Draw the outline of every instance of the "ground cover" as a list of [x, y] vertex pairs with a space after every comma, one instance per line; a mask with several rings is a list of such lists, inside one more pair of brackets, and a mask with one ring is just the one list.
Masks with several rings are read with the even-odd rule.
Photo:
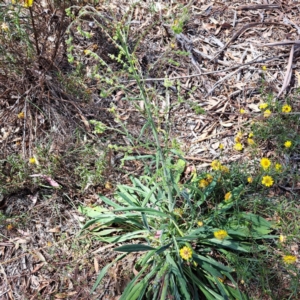
[[0, 90], [1, 140], [0, 174], [1, 286], [0, 294], [3, 299], [170, 299], [299, 299], [299, 216], [299, 88], [298, 5], [292, 2], [266, 4], [233, 2], [215, 3], [191, 1], [144, 1], [132, 3], [125, 1], [63, 1], [19, 2], [1, 3]]

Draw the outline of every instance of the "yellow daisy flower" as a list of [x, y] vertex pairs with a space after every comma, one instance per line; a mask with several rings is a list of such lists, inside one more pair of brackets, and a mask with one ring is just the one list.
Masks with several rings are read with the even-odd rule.
[[238, 132], [235, 138], [234, 137], [234, 141], [237, 143], [240, 143], [242, 139], [243, 135], [241, 132]]
[[267, 170], [270, 166], [271, 165], [271, 161], [267, 158], [262, 158], [260, 162], [261, 165], [264, 170]]
[[265, 71], [267, 70], [267, 66], [263, 65], [265, 66], [262, 66], [262, 70]]
[[241, 114], [245, 114], [246, 110], [245, 112], [245, 109], [241, 108], [240, 111]]
[[214, 160], [213, 162], [212, 160], [211, 166], [213, 170], [220, 170], [221, 166], [221, 165], [220, 161], [216, 160]]
[[222, 173], [229, 173], [229, 168], [226, 166], [221, 166], [221, 169]]
[[24, 112], [21, 112], [16, 116], [20, 119], [24, 119], [25, 115], [24, 116]]
[[214, 237], [219, 240], [221, 240], [225, 239], [228, 235], [227, 231], [223, 230], [219, 230], [214, 232]]
[[292, 142], [290, 141], [286, 141], [284, 144], [284, 145], [286, 148], [290, 148], [292, 146]]
[[1, 24], [1, 29], [4, 31], [8, 31], [9, 29], [9, 25], [8, 27], [7, 22], [6, 24], [5, 22]]
[[287, 113], [291, 112], [292, 108], [291, 106], [286, 104], [287, 105], [283, 105], [282, 110], [283, 113]]
[[206, 188], [209, 184], [209, 182], [207, 180], [203, 179], [202, 178], [199, 182], [198, 186], [201, 188]]
[[30, 157], [32, 158], [29, 158], [29, 163], [32, 164], [36, 164], [36, 159], [34, 157]]
[[33, 4], [33, 0], [24, 0], [24, 2], [23, 6], [27, 8], [32, 6]]
[[264, 176], [262, 180], [262, 184], [266, 186], [267, 187], [271, 187], [274, 183], [273, 178], [271, 176], [267, 175], [268, 176]]
[[213, 176], [211, 174], [207, 174], [206, 176], [206, 180], [209, 184], [210, 183], [213, 181]]
[[268, 103], [262, 103], [258, 106], [260, 107], [258, 108], [262, 110], [267, 108], [268, 107]]
[[229, 202], [230, 201], [232, 197], [232, 193], [231, 192], [227, 192], [225, 195], [224, 200], [225, 202]]
[[279, 240], [280, 243], [285, 243], [286, 241], [286, 236], [282, 235], [280, 235]]
[[248, 183], [252, 183], [253, 182], [253, 178], [251, 176], [247, 178]]
[[249, 145], [254, 145], [255, 143], [253, 139], [249, 138], [248, 137], [247, 141]]
[[224, 149], [224, 145], [222, 144], [220, 144], [219, 147], [220, 150], [223, 150]]
[[250, 132], [248, 136], [250, 138], [252, 138], [254, 136], [253, 132]]
[[243, 145], [240, 143], [236, 143], [233, 148], [238, 151], [241, 151], [243, 149]]
[[270, 110], [268, 109], [264, 111], [264, 117], [266, 118], [270, 117], [271, 113], [272, 114]]
[[275, 166], [276, 171], [280, 172], [282, 169], [282, 165], [278, 163], [276, 163]]
[[283, 256], [283, 259], [284, 263], [288, 264], [292, 264], [296, 263], [297, 259], [297, 257], [292, 255], [287, 255]]
[[200, 228], [201, 227], [205, 224], [201, 221], [198, 221], [197, 224]]
[[190, 247], [184, 246], [184, 247], [180, 249], [179, 253], [182, 259], [187, 260], [189, 260], [192, 256], [192, 249]]

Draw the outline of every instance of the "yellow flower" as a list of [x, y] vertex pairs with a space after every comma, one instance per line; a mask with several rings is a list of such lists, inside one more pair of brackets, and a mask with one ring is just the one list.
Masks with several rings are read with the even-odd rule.
[[271, 115], [271, 111], [268, 109], [264, 111], [264, 117], [267, 118]]
[[105, 189], [112, 189], [112, 184], [108, 181], [106, 181], [105, 184]]
[[252, 138], [254, 136], [253, 132], [250, 132], [248, 136], [250, 138]]
[[87, 49], [83, 51], [85, 55], [89, 55], [91, 52], [91, 51]]
[[205, 224], [201, 221], [198, 221], [197, 224], [200, 228], [201, 227]]
[[244, 114], [246, 112], [245, 109], [241, 108], [240, 111], [241, 114]]
[[174, 211], [175, 214], [181, 216], [182, 216], [184, 211], [183, 210], [182, 208], [175, 208]]
[[211, 174], [207, 174], [206, 176], [206, 180], [209, 184], [210, 183], [213, 181], [213, 176]]
[[297, 261], [297, 257], [292, 255], [285, 255], [283, 258], [284, 263], [289, 264], [293, 264]]
[[276, 171], [280, 172], [282, 169], [282, 165], [278, 163], [276, 163], [275, 166]]
[[6, 227], [8, 231], [12, 230], [14, 226], [12, 224], [8, 224]]
[[283, 105], [282, 110], [283, 113], [287, 113], [291, 112], [292, 108], [291, 106], [286, 104], [287, 105]]
[[32, 6], [33, 4], [33, 0], [24, 0], [24, 7], [26, 7], [27, 8]]
[[200, 188], [206, 188], [209, 184], [209, 182], [207, 180], [203, 179], [202, 178], [199, 182], [199, 184], [198, 184]]
[[232, 193], [231, 192], [227, 192], [225, 195], [224, 200], [226, 202], [230, 201], [232, 197]]
[[279, 240], [280, 243], [285, 243], [286, 241], [286, 236], [282, 235], [280, 235]]
[[20, 119], [24, 119], [25, 115], [24, 116], [24, 112], [21, 112], [16, 116]]
[[220, 150], [223, 150], [224, 149], [224, 145], [222, 144], [220, 144], [219, 147]]
[[267, 66], [263, 65], [265, 66], [262, 66], [262, 70], [265, 71], [267, 70]]
[[240, 143], [236, 143], [233, 148], [238, 151], [241, 151], [243, 149], [243, 145]]
[[258, 106], [260, 107], [258, 108], [262, 110], [267, 108], [268, 107], [268, 103], [262, 103]]
[[36, 164], [36, 159], [33, 157], [29, 159], [29, 163], [32, 164]]
[[8, 31], [9, 29], [9, 25], [8, 27], [7, 22], [6, 24], [5, 22], [1, 24], [1, 29], [4, 31]]
[[261, 165], [264, 170], [267, 170], [270, 166], [271, 165], [271, 161], [267, 158], [262, 158], [260, 162]]
[[229, 168], [226, 166], [221, 166], [221, 172], [224, 173], [229, 173]]
[[243, 135], [241, 132], [238, 132], [235, 138], [234, 137], [234, 141], [237, 143], [240, 143], [242, 139]]
[[252, 183], [253, 182], [253, 178], [251, 176], [247, 178], [248, 183]]
[[227, 231], [223, 230], [219, 230], [214, 232], [214, 237], [217, 239], [221, 240], [225, 239], [228, 235]]
[[286, 141], [284, 144], [284, 145], [286, 148], [290, 148], [292, 146], [292, 142], [290, 141]]
[[247, 141], [249, 145], [254, 145], [255, 143], [253, 139], [249, 138], [248, 137]]
[[262, 180], [262, 184], [266, 186], [266, 187], [270, 187], [272, 186], [274, 182], [272, 177], [268, 175], [266, 176], [264, 176]]
[[189, 260], [192, 256], [192, 249], [186, 246], [184, 246], [184, 247], [180, 249], [179, 253], [182, 259], [187, 260]]
[[220, 170], [221, 166], [221, 164], [218, 160], [214, 160], [213, 162], [212, 160], [211, 166], [213, 170]]

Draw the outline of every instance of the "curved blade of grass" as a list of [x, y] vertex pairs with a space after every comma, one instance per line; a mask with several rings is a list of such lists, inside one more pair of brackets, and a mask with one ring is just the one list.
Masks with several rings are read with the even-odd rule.
[[166, 256], [167, 262], [171, 265], [170, 272], [174, 274], [175, 277], [178, 282], [180, 290], [184, 297], [184, 299], [189, 300], [191, 299], [191, 297], [188, 291], [186, 278], [185, 277], [183, 273], [181, 272], [176, 263], [173, 259], [168, 253]]
[[122, 208], [113, 210], [113, 212], [131, 211], [137, 211], [146, 213], [150, 215], [165, 217], [169, 217], [168, 215], [160, 211], [153, 209], [149, 208], [137, 207], [133, 206], [133, 207]]
[[173, 243], [170, 243], [166, 245], [161, 247], [162, 248], [160, 248], [156, 250], [156, 254], [158, 255], [162, 253], [170, 247]]
[[104, 196], [100, 195], [99, 194], [100, 199], [106, 203], [107, 204], [115, 208], [122, 208], [122, 206], [111, 200]]
[[148, 234], [148, 231], [144, 230], [136, 230], [136, 231], [125, 234], [120, 236], [116, 236], [105, 238], [99, 238], [99, 240], [102, 240], [111, 243], [117, 243], [124, 242], [129, 240], [138, 239], [145, 239]]
[[234, 241], [226, 240], [222, 240], [222, 241], [215, 238], [211, 238], [213, 239], [207, 239], [201, 242], [204, 244], [214, 245], [218, 245], [220, 247], [232, 249], [238, 251], [248, 253], [246, 252], [250, 252], [239, 244], [241, 243], [239, 243]]
[[226, 266], [213, 259], [209, 257], [207, 257], [197, 254], [193, 254], [193, 259], [197, 262], [203, 261], [208, 263], [210, 266], [212, 265], [218, 268], [219, 270], [228, 272], [232, 272], [232, 268]]
[[110, 263], [105, 266], [100, 272], [95, 283], [94, 284], [90, 293], [93, 293], [94, 291], [100, 283], [103, 278], [106, 274], [109, 268], [117, 262], [125, 257], [128, 254], [123, 254], [119, 256], [114, 260]]
[[156, 249], [150, 246], [141, 244], [132, 244], [130, 245], [126, 245], [118, 247], [113, 249], [114, 251], [123, 252], [128, 252], [126, 253], [135, 252], [139, 252], [143, 251], [156, 250]]
[[158, 271], [159, 266], [153, 267], [151, 271], [140, 281], [136, 284], [135, 284], [140, 276], [142, 275], [148, 266], [146, 264], [139, 273], [128, 285], [124, 291], [120, 299], [121, 300], [135, 300], [142, 297], [146, 289], [149, 284], [149, 281], [154, 274]]

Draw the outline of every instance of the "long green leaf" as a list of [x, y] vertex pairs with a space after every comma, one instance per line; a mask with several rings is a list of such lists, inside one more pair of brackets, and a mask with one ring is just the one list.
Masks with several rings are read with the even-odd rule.
[[130, 245], [126, 245], [118, 247], [113, 249], [114, 251], [123, 252], [129, 252], [127, 253], [134, 252], [139, 252], [143, 251], [156, 250], [156, 249], [147, 245], [139, 244], [132, 244]]
[[118, 204], [104, 196], [100, 195], [99, 194], [100, 199], [106, 203], [107, 204], [115, 208], [122, 208], [122, 206]]
[[114, 260], [110, 263], [105, 266], [100, 272], [95, 283], [94, 284], [90, 293], [93, 293], [94, 291], [100, 283], [103, 278], [106, 274], [108, 269], [118, 261], [124, 258], [127, 254], [123, 254], [119, 256]]
[[115, 209], [113, 212], [131, 211], [135, 211], [144, 212], [147, 214], [156, 216], [169, 217], [168, 215], [160, 211], [154, 209], [148, 208], [138, 207], [132, 206], [134, 207], [129, 207], [125, 208]]
[[211, 238], [213, 239], [207, 239], [201, 242], [204, 244], [216, 245], [220, 246], [219, 247], [232, 249], [238, 251], [248, 253], [246, 252], [250, 252], [249, 251], [240, 245], [242, 244], [235, 241], [227, 240], [222, 240], [222, 241], [215, 238]]

